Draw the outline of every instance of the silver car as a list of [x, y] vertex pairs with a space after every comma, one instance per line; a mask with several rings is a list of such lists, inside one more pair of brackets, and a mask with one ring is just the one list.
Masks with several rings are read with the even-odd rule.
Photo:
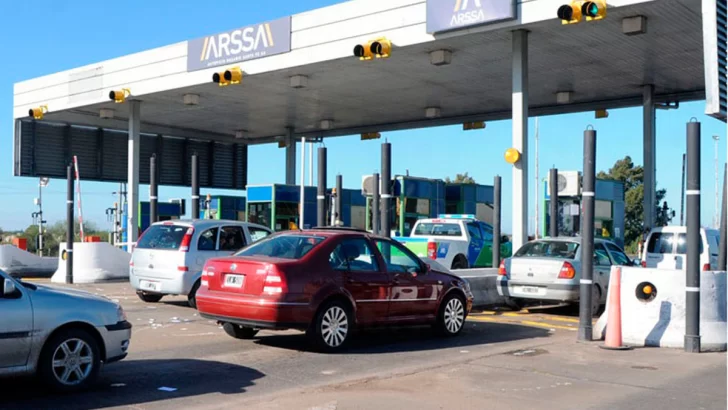
[[[567, 304], [578, 303], [580, 294], [581, 264], [581, 239], [577, 237], [567, 237], [563, 238], [548, 238], [529, 242], [524, 245], [510, 258], [505, 259], [501, 264], [497, 281], [498, 293], [506, 298], [508, 304], [514, 307], [521, 307], [528, 304]], [[630, 266], [634, 264], [619, 246], [610, 241], [599, 239], [594, 239], [592, 303], [591, 309], [593, 314], [597, 314], [601, 307], [605, 303], [611, 268], [613, 265]]]
[[98, 375], [102, 365], [118, 361], [126, 357], [131, 337], [131, 327], [121, 306], [106, 298], [71, 289], [47, 287], [19, 281], [0, 271], [0, 376], [30, 375], [37, 374], [53, 390], [64, 392], [83, 389], [92, 384]]

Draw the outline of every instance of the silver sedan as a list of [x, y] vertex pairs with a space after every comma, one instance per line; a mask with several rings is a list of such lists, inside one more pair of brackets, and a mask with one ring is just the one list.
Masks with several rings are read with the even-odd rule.
[[0, 270], [0, 376], [11, 376], [25, 374], [37, 374], [53, 390], [65, 392], [83, 389], [92, 384], [98, 375], [102, 365], [123, 359], [127, 354], [131, 336], [131, 327], [121, 306], [108, 299], [85, 292], [61, 288], [52, 288], [18, 281]]

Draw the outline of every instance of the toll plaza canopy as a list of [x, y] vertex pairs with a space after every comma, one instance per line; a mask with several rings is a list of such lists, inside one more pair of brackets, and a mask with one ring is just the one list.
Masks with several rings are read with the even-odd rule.
[[[645, 134], [647, 184], [654, 161], [654, 110], [662, 104], [706, 98], [706, 112], [725, 120], [725, 0], [609, 0], [604, 19], [563, 25], [556, 12], [567, 0], [357, 0], [195, 39], [17, 83], [14, 88], [14, 175], [65, 177], [65, 166], [72, 155], [78, 155], [88, 179], [137, 182], [147, 180], [150, 154], [161, 156], [160, 184], [189, 185], [189, 156], [192, 151], [200, 154], [202, 187], [243, 188], [247, 181], [247, 145], [276, 142], [287, 145], [287, 184], [295, 173], [295, 138], [314, 138], [513, 118], [513, 147], [521, 151], [523, 164], [514, 165], [514, 220], [514, 230], [522, 231], [527, 210], [527, 117], [641, 105], [645, 106]], [[353, 55], [354, 46], [384, 37], [392, 43], [391, 56], [363, 61]], [[214, 73], [240, 67], [242, 82], [222, 87], [212, 81]], [[123, 95], [123, 104], [110, 100], [110, 91]], [[28, 115], [34, 108], [43, 118]], [[183, 172], [164, 171], [170, 165]]]

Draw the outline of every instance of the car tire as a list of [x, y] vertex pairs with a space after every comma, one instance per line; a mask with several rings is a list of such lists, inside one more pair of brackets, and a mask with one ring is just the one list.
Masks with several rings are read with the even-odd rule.
[[137, 293], [138, 297], [143, 301], [147, 303], [157, 303], [162, 299], [164, 295], [148, 293], [140, 291], [138, 292]]
[[504, 299], [506, 306], [514, 311], [518, 312], [518, 311], [522, 310], [525, 305], [522, 301], [508, 297], [504, 297]]
[[591, 308], [591, 313], [592, 317], [598, 317], [601, 312], [601, 289], [596, 285], [592, 285]]
[[100, 349], [95, 338], [85, 330], [77, 328], [70, 328], [57, 333], [46, 342], [39, 359], [38, 372], [41, 379], [50, 389], [62, 393], [74, 392], [85, 389], [94, 383], [98, 376], [101, 365]]
[[188, 304], [191, 308], [195, 308], [196, 310], [196, 296], [198, 290], [199, 290], [201, 283], [199, 279], [193, 286], [189, 294], [188, 295]]
[[464, 327], [466, 316], [465, 303], [463, 297], [455, 293], [451, 293], [446, 296], [442, 302], [439, 310], [435, 327], [436, 332], [440, 335], [449, 337], [456, 336], [461, 332]]
[[239, 339], [246, 340], [253, 339], [257, 334], [260, 331], [251, 327], [237, 325], [232, 323], [227, 322], [223, 324], [223, 329], [225, 333], [234, 338]]
[[454, 260], [451, 267], [451, 270], [466, 269], [468, 268], [468, 264], [464, 257], [462, 255], [458, 255]]
[[353, 316], [348, 305], [342, 301], [335, 300], [325, 304], [319, 309], [313, 322], [307, 332], [307, 336], [316, 350], [329, 353], [342, 350], [348, 341], [353, 330]]

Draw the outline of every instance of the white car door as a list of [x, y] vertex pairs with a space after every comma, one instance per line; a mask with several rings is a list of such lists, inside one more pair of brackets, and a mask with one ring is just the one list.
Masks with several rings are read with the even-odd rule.
[[33, 329], [33, 313], [29, 295], [27, 291], [21, 288], [20, 284], [13, 282], [17, 289], [11, 294], [5, 294], [5, 281], [13, 281], [4, 272], [0, 272], [0, 318], [0, 368], [22, 366], [26, 365], [30, 352]]

